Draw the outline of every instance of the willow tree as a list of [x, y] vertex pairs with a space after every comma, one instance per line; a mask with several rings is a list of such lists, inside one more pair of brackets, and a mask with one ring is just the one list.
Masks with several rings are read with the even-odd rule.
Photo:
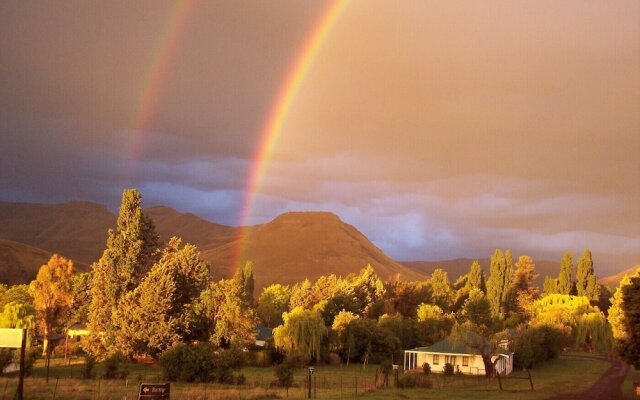
[[612, 302], [608, 318], [612, 328], [616, 348], [623, 359], [633, 365], [636, 369], [640, 369], [640, 268], [631, 276], [625, 276], [616, 290]]
[[274, 340], [276, 347], [285, 351], [290, 355], [298, 355], [310, 360], [315, 360], [319, 359], [322, 338], [325, 332], [325, 327], [324, 322], [320, 314], [314, 311], [304, 309], [301, 307], [297, 307], [289, 312], [283, 314], [284, 324], [277, 327], [273, 330]]

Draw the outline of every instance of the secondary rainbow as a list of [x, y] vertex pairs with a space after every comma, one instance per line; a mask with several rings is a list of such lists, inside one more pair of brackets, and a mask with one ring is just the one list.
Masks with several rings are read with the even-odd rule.
[[177, 54], [177, 50], [183, 36], [186, 27], [198, 0], [177, 0], [173, 4], [161, 34], [154, 48], [149, 66], [143, 80], [136, 103], [136, 107], [131, 125], [130, 137], [127, 149], [127, 155], [125, 175], [129, 178], [133, 172], [134, 164], [142, 155], [144, 144], [152, 128], [153, 117], [162, 94], [162, 90]]
[[245, 250], [246, 227], [249, 226], [251, 214], [264, 177], [267, 165], [297, 94], [315, 58], [332, 28], [343, 12], [347, 4], [347, 0], [333, 0], [328, 5], [311, 32], [291, 66], [280, 90], [277, 95], [260, 136], [260, 140], [250, 173], [247, 187], [245, 191], [245, 199], [240, 222], [241, 232], [233, 266], [238, 266], [242, 261]]

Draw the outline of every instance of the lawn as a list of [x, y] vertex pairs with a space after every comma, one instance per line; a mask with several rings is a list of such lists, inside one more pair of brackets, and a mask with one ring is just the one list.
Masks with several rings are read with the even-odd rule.
[[[374, 388], [377, 366], [371, 365], [364, 370], [361, 365], [341, 366], [317, 366], [313, 377], [312, 392], [317, 398], [334, 399], [361, 397], [365, 399], [393, 399], [397, 398], [416, 399], [476, 399], [480, 398], [507, 399], [517, 396], [519, 400], [548, 398], [560, 393], [579, 392], [588, 389], [609, 366], [608, 362], [567, 356], [547, 363], [531, 371], [536, 391], [531, 393], [528, 380], [512, 379], [503, 380], [504, 391], [500, 391], [497, 380], [480, 377], [446, 378], [440, 375], [432, 375], [433, 389], [400, 389], [393, 387], [393, 380], [390, 376], [390, 388]], [[80, 379], [83, 364], [77, 363], [61, 366], [58, 360], [53, 360], [49, 383], [45, 382], [43, 365], [41, 361], [35, 366], [33, 375], [25, 380], [25, 398], [34, 400], [67, 399], [95, 400], [118, 399], [136, 399], [139, 382], [161, 382], [161, 371], [153, 366], [128, 364], [122, 367], [128, 372], [126, 379]], [[286, 389], [269, 385], [275, 380], [272, 368], [260, 368], [248, 367], [240, 371], [246, 378], [245, 385], [228, 385], [193, 383], [172, 383], [171, 388], [171, 398], [183, 400], [287, 398]], [[294, 399], [306, 398], [308, 391], [306, 384], [308, 377], [306, 369], [301, 369], [296, 373], [294, 386], [288, 390], [288, 397]], [[13, 375], [8, 377], [0, 377], [0, 400], [12, 399], [17, 385], [17, 378]], [[96, 368], [96, 376], [101, 376], [104, 367], [99, 364]], [[522, 371], [512, 376], [527, 376]]]
[[627, 376], [623, 384], [623, 394], [625, 399], [638, 399], [638, 396], [635, 396], [633, 389], [633, 383], [636, 382], [640, 383], [640, 370], [636, 370], [633, 366], [630, 366]]

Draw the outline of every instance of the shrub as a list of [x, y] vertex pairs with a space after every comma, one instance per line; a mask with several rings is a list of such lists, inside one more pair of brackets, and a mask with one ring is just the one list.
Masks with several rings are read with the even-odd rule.
[[450, 363], [445, 363], [444, 368], [444, 375], [447, 376], [453, 376], [454, 374], [454, 366]]
[[294, 381], [294, 376], [296, 368], [295, 362], [287, 361], [274, 367], [274, 373], [278, 381], [278, 384], [282, 387], [288, 388], [292, 386]]
[[105, 368], [104, 379], [115, 379], [118, 375], [118, 370], [121, 362], [124, 361], [124, 357], [119, 353], [115, 353], [107, 358], [105, 361]]
[[215, 380], [221, 383], [233, 383], [233, 371], [241, 368], [244, 363], [244, 357], [242, 351], [238, 349], [221, 350], [217, 351], [216, 347], [210, 343], [204, 342], [195, 344], [179, 344], [164, 352], [160, 358], [160, 364], [163, 370], [164, 375], [169, 381], [206, 382]]
[[425, 362], [422, 366], [423, 370], [423, 373], [426, 375], [430, 375], [431, 373], [431, 367], [429, 363]]
[[11, 364], [13, 357], [13, 350], [8, 349], [0, 348], [0, 374], [2, 374], [3, 370], [10, 364]]
[[94, 365], [95, 367], [96, 359], [90, 354], [85, 354], [84, 358], [85, 358], [84, 370], [83, 368], [82, 373], [83, 378], [87, 379], [91, 379], [94, 375], [93, 371]]

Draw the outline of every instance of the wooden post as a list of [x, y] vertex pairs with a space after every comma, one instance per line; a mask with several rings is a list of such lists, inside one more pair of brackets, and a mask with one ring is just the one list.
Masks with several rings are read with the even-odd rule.
[[496, 377], [497, 375], [500, 390], [502, 391], [503, 389], [501, 381], [500, 374], [497, 370], [496, 373]]
[[23, 328], [22, 333], [22, 339], [20, 357], [20, 366], [19, 381], [16, 396], [17, 394], [17, 400], [23, 400], [24, 379], [25, 371], [25, 357], [27, 337], [27, 330]]
[[531, 375], [529, 369], [526, 369], [530, 383], [531, 389], [533, 391], [535, 391], [534, 386], [533, 384]]

